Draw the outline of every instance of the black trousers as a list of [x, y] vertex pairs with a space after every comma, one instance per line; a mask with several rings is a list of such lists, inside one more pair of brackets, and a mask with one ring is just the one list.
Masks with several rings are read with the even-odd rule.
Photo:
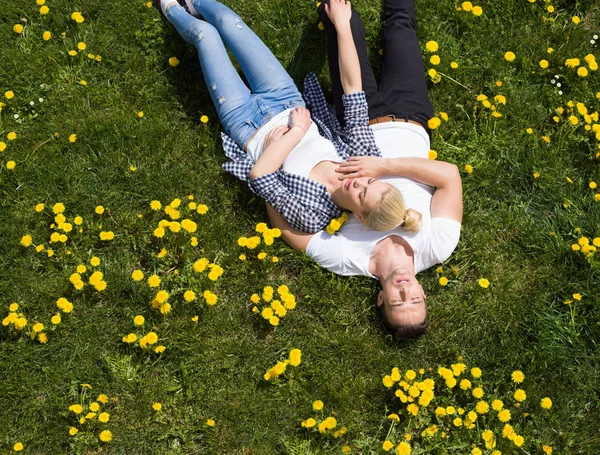
[[[368, 56], [364, 25], [358, 12], [352, 9], [351, 28], [360, 63], [362, 83], [369, 107], [369, 120], [389, 115], [419, 122], [429, 132], [427, 121], [434, 116], [433, 107], [427, 93], [424, 67], [420, 49], [415, 30], [415, 9], [414, 0], [384, 0], [383, 55], [381, 82], [379, 88]], [[327, 35], [327, 49], [329, 69], [337, 118], [344, 126], [344, 110], [342, 102], [343, 90], [340, 77], [336, 29], [325, 13], [324, 4], [330, 0], [325, 0], [317, 9]]]

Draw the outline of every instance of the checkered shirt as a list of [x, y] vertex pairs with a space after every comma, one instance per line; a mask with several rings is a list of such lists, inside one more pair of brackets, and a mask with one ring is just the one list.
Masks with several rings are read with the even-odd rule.
[[[233, 161], [222, 164], [224, 170], [247, 182], [252, 191], [263, 198], [297, 230], [312, 233], [325, 229], [331, 220], [342, 215], [342, 210], [334, 204], [324, 185], [304, 177], [286, 172], [282, 169], [251, 180], [248, 175], [255, 162], [226, 134], [222, 133], [223, 146], [226, 156]], [[376, 145], [372, 129], [368, 125], [368, 107], [364, 91], [343, 96], [346, 125], [343, 129], [337, 120], [334, 108], [326, 102], [322, 89], [314, 73], [310, 73], [305, 79], [304, 99], [311, 110], [311, 117], [319, 129], [321, 135], [332, 142], [341, 161], [345, 161], [352, 156], [382, 156]]]

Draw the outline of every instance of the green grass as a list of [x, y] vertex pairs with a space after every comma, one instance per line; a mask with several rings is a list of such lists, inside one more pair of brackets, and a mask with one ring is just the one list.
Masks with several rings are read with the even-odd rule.
[[[8, 144], [0, 159], [0, 316], [4, 319], [12, 302], [18, 302], [30, 325], [22, 332], [0, 325], [0, 453], [11, 453], [15, 442], [23, 442], [26, 453], [190, 454], [195, 453], [250, 454], [338, 453], [345, 444], [355, 453], [380, 453], [391, 423], [385, 416], [400, 409], [400, 402], [381, 382], [395, 365], [402, 371], [422, 368], [436, 380], [436, 395], [445, 400], [445, 385], [435, 371], [464, 357], [465, 364], [482, 368], [486, 396], [512, 396], [511, 371], [523, 370], [528, 400], [513, 412], [513, 422], [525, 436], [525, 453], [541, 453], [541, 443], [554, 447], [554, 453], [593, 454], [600, 449], [598, 365], [600, 332], [599, 259], [588, 260], [570, 248], [581, 237], [600, 237], [600, 206], [588, 184], [599, 179], [598, 142], [580, 114], [578, 127], [568, 125], [567, 110], [555, 124], [555, 109], [572, 100], [586, 104], [590, 114], [599, 110], [597, 71], [583, 78], [564, 66], [565, 59], [599, 52], [588, 40], [600, 32], [600, 9], [591, 2], [564, 1], [556, 3], [555, 23], [543, 22], [542, 0], [484, 2], [482, 17], [457, 10], [454, 1], [417, 1], [419, 41], [436, 40], [440, 46], [442, 81], [429, 87], [436, 113], [448, 112], [449, 121], [433, 132], [432, 146], [440, 159], [475, 168], [471, 176], [463, 172], [465, 212], [461, 242], [440, 275], [433, 269], [421, 274], [433, 322], [427, 335], [415, 343], [398, 343], [386, 334], [374, 306], [378, 284], [367, 278], [338, 278], [278, 241], [265, 251], [280, 258], [279, 264], [256, 260], [256, 249], [245, 263], [239, 260], [238, 237], [253, 235], [255, 224], [267, 220], [263, 202], [219, 168], [224, 161], [216, 114], [203, 83], [195, 50], [183, 42], [158, 12], [141, 1], [47, 1], [51, 12], [41, 17], [34, 1], [16, 0], [0, 9], [0, 100], [6, 104], [0, 114], [0, 140]], [[248, 0], [231, 6], [275, 52], [300, 86], [307, 72], [315, 71], [329, 90], [324, 37], [312, 2]], [[188, 195], [209, 206], [209, 213], [192, 217], [198, 224], [199, 247], [184, 246], [172, 235], [160, 240], [151, 235], [161, 216], [148, 208], [151, 199], [167, 204], [178, 196], [186, 205]], [[429, 420], [408, 419], [404, 410], [390, 438], [413, 434], [413, 453], [469, 453], [472, 441], [483, 448], [479, 430], [465, 431], [435, 445], [419, 435]], [[250, 294], [281, 284], [288, 285], [298, 304], [275, 329], [251, 311]], [[82, 215], [84, 232], [71, 232], [66, 246], [53, 245], [53, 258], [18, 244], [25, 233], [48, 248], [53, 203], [64, 202], [68, 219]], [[107, 393], [110, 422], [70, 437], [67, 430], [77, 423], [68, 406], [93, 399]], [[319, 398], [349, 431], [339, 439], [303, 429], [299, 422], [316, 414], [310, 404]], [[108, 286], [104, 292], [75, 291], [68, 280], [78, 264], [87, 263], [97, 255]], [[132, 317], [144, 314], [148, 331], [154, 326], [166, 351], [160, 356], [123, 343], [120, 338], [134, 330]], [[154, 291], [129, 277], [135, 268], [160, 275], [174, 309], [165, 317], [150, 306]], [[380, 67], [380, 4], [357, 0], [355, 7], [362, 13], [375, 68]], [[275, 381], [266, 382], [262, 375], [293, 348], [302, 349], [302, 363]], [[203, 255], [226, 270], [216, 284], [191, 270], [192, 262]], [[186, 304], [181, 295], [185, 289], [213, 289], [220, 301], [212, 308], [200, 300]], [[480, 93], [508, 98], [497, 120], [475, 100]], [[76, 307], [54, 331], [49, 323], [59, 297], [67, 297]], [[29, 339], [31, 324], [40, 321], [49, 329], [47, 345]], [[524, 452], [499, 436], [501, 453]], [[112, 430], [113, 442], [101, 444], [96, 437], [105, 428]], [[565, 81], [561, 96], [549, 81], [557, 73]], [[82, 40], [88, 48], [73, 58], [66, 53]], [[543, 412], [538, 401], [547, 395], [553, 399], [553, 409]], [[114, 230], [114, 241], [98, 240], [99, 230]], [[86, 19], [79, 25], [69, 18], [75, 9]], [[509, 49], [518, 56], [511, 64], [502, 57]], [[23, 36], [11, 30], [18, 22], [26, 26]], [[439, 429], [456, 435], [449, 419]], [[477, 281], [488, 277], [491, 287], [482, 290]], [[441, 274], [451, 280], [446, 288], [437, 284]], [[167, 62], [172, 55], [182, 62], [173, 69]], [[19, 134], [15, 142], [4, 139], [10, 130]], [[87, 52], [103, 56], [100, 63], [86, 57]], [[96, 205], [107, 207], [104, 215], [93, 214]], [[163, 245], [170, 253], [163, 259], [156, 256]], [[537, 66], [540, 59], [550, 60], [546, 71]], [[33, 209], [39, 202], [47, 205], [40, 215]], [[40, 37], [46, 29], [53, 34], [47, 43]], [[162, 402], [162, 412], [152, 411], [153, 402]], [[576, 292], [583, 300], [564, 304]], [[10, 101], [2, 96], [8, 89], [16, 94]], [[576, 14], [583, 20], [577, 26], [569, 19]], [[9, 160], [17, 162], [14, 171], [5, 167]], [[424, 49], [426, 69], [433, 67]]]

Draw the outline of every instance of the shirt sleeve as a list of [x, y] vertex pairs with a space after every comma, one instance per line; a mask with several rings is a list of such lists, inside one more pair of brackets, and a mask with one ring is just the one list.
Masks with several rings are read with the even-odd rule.
[[344, 251], [342, 238], [338, 235], [331, 235], [324, 231], [321, 231], [313, 236], [307, 245], [306, 252], [307, 256], [316, 262], [322, 267], [334, 273], [341, 275], [346, 275], [344, 264]]
[[369, 127], [368, 108], [365, 93], [363, 91], [341, 96], [344, 107], [346, 125], [343, 132], [343, 136], [350, 148], [350, 156], [376, 156], [381, 157], [381, 153], [376, 144], [373, 130]]
[[456, 248], [460, 239], [461, 225], [459, 222], [446, 218], [440, 218], [436, 217], [431, 219], [431, 250], [435, 259], [436, 263], [441, 263], [447, 260]]
[[315, 233], [323, 229], [329, 224], [330, 220], [325, 213], [312, 209], [301, 203], [279, 178], [278, 171], [264, 175], [254, 179], [249, 179], [249, 185], [253, 192], [265, 199], [277, 212], [287, 220], [291, 227], [304, 232]]

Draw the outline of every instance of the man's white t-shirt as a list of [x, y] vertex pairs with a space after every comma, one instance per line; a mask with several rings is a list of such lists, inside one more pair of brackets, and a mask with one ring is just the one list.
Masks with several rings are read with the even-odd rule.
[[[389, 231], [376, 231], [368, 229], [352, 216], [334, 236], [330, 235], [324, 230], [312, 236], [305, 253], [323, 267], [339, 275], [363, 275], [375, 278], [369, 271], [370, 258], [374, 247], [381, 240], [392, 235], [397, 235], [406, 240], [414, 251], [415, 274], [446, 260], [456, 248], [460, 235], [461, 223], [447, 218], [431, 218], [430, 208], [433, 191], [431, 187], [403, 177], [385, 177], [381, 179], [399, 189], [404, 198], [406, 207], [418, 210], [422, 214], [423, 227], [417, 234], [399, 228]], [[430, 147], [429, 137], [424, 129], [414, 124], [401, 122], [389, 122], [372, 125], [376, 142], [384, 158], [409, 157], [418, 157], [427, 158]]]

